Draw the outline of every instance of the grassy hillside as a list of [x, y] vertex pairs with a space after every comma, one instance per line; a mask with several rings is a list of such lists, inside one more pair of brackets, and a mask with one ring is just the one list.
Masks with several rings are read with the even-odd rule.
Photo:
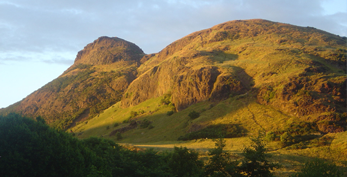
[[41, 116], [53, 126], [64, 129], [82, 139], [94, 136], [103, 137], [122, 144], [131, 144], [143, 147], [153, 147], [161, 149], [169, 149], [175, 146], [184, 146], [204, 151], [215, 146], [211, 139], [222, 136], [227, 138], [227, 150], [238, 154], [249, 144], [249, 137], [254, 136], [261, 132], [266, 133], [265, 138], [268, 142], [268, 147], [273, 155], [273, 161], [279, 161], [284, 164], [279, 176], [287, 176], [307, 159], [317, 157], [336, 160], [340, 166], [345, 166], [347, 148], [346, 134], [347, 120], [346, 88], [347, 83], [346, 66], [347, 51], [346, 38], [332, 34], [310, 27], [302, 27], [262, 20], [236, 20], [217, 25], [211, 28], [193, 33], [174, 42], [158, 53], [145, 55], [136, 45], [118, 38], [102, 37], [85, 47], [78, 55], [74, 64], [59, 77], [18, 103], [0, 112], [7, 113], [12, 111], [31, 116]]
[[[172, 110], [172, 106], [162, 104], [163, 97], [148, 100], [136, 106], [129, 108], [121, 108], [118, 103], [114, 105], [95, 118], [82, 123], [71, 129], [77, 138], [86, 138], [92, 136], [97, 136], [112, 140], [126, 146], [130, 145], [142, 148], [153, 148], [162, 151], [170, 150], [177, 146], [182, 146], [197, 150], [203, 158], [207, 151], [215, 146], [211, 138], [205, 138], [186, 141], [178, 141], [177, 138], [197, 129], [210, 125], [225, 124], [236, 124], [243, 128], [244, 135], [242, 137], [226, 138], [226, 150], [234, 154], [237, 158], [245, 147], [250, 146], [250, 141], [249, 136], [256, 136], [259, 131], [263, 131], [268, 132], [284, 130], [290, 125], [304, 121], [296, 117], [291, 117], [276, 110], [273, 107], [257, 103], [251, 93], [244, 95], [231, 97], [217, 104], [208, 101], [195, 104], [182, 111], [168, 116], [167, 112]], [[281, 141], [267, 141], [267, 146], [272, 157], [270, 158], [272, 162], [278, 162], [284, 166], [274, 172], [276, 176], [288, 176], [301, 168], [302, 164], [315, 158], [324, 158], [336, 162], [339, 166], [344, 167], [347, 160], [343, 154], [347, 152], [346, 132], [341, 133], [319, 134], [313, 139], [311, 139], [283, 147]], [[111, 133], [129, 126], [131, 121], [137, 121], [138, 126], [121, 133], [123, 139], [118, 140], [116, 135]], [[150, 121], [154, 128], [140, 128], [141, 122], [146, 119]], [[200, 112], [200, 117], [191, 120], [188, 114], [193, 111]], [[131, 112], [138, 112], [139, 115], [131, 118]]]

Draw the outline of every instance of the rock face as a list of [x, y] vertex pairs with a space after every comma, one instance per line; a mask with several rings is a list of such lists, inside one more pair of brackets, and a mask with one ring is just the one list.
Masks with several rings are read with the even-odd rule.
[[215, 102], [231, 97], [246, 93], [254, 96], [259, 103], [271, 106], [288, 115], [299, 117], [304, 120], [316, 122], [322, 132], [334, 132], [344, 130], [347, 116], [346, 109], [346, 38], [335, 35], [309, 27], [302, 27], [262, 20], [238, 20], [224, 23], [211, 28], [193, 33], [174, 42], [158, 53], [145, 55], [141, 49], [134, 44], [118, 38], [101, 37], [88, 45], [78, 53], [74, 64], [59, 77], [27, 97], [22, 101], [1, 112], [12, 110], [31, 116], [41, 115], [50, 123], [60, 125], [64, 128], [83, 118], [96, 115], [116, 102], [121, 100], [121, 107], [128, 107], [136, 105], [151, 98], [165, 95], [171, 95], [171, 101], [178, 111], [198, 102], [208, 100]]
[[209, 99], [217, 100], [221, 100], [228, 97], [231, 94], [239, 94], [247, 91], [249, 88], [242, 86], [248, 81], [239, 81], [238, 77], [234, 77], [229, 73], [221, 68], [214, 66], [204, 66], [196, 68], [192, 68], [188, 59], [184, 58], [179, 59], [175, 58], [164, 62], [159, 65], [152, 68], [140, 76], [132, 82], [123, 98], [121, 103], [123, 107], [134, 106], [148, 99], [159, 96], [171, 92], [172, 97], [172, 101], [176, 106], [176, 110], [181, 110], [192, 104]]
[[116, 37], [112, 38], [108, 37], [100, 37], [92, 43], [88, 44], [83, 50], [79, 51], [75, 60], [75, 64], [83, 64], [100, 65], [104, 65], [113, 63], [119, 61], [134, 61], [139, 62], [142, 55], [144, 55], [143, 51], [139, 47], [134, 44], [124, 40]]

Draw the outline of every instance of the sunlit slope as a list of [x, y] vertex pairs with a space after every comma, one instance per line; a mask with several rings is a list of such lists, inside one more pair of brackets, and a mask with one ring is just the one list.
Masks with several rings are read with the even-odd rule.
[[[98, 116], [90, 120], [79, 123], [78, 125], [71, 129], [77, 137], [84, 138], [92, 136], [101, 136], [112, 139], [118, 142], [141, 143], [164, 141], [176, 141], [179, 137], [184, 135], [188, 132], [196, 131], [209, 125], [226, 124], [238, 125], [242, 130], [242, 136], [255, 134], [259, 131], [271, 131], [283, 129], [288, 124], [300, 119], [288, 116], [270, 107], [259, 104], [255, 101], [254, 97], [246, 96], [243, 99], [236, 96], [217, 103], [206, 101], [195, 104], [182, 111], [170, 115], [166, 114], [171, 111], [173, 107], [162, 103], [163, 97], [148, 100], [136, 106], [127, 108], [121, 108], [119, 103], [115, 104]], [[191, 111], [196, 111], [200, 113], [200, 118], [192, 119], [188, 116]], [[142, 128], [141, 124], [145, 119], [149, 121], [152, 128], [146, 127]], [[121, 131], [122, 140], [117, 140], [116, 134], [111, 132], [124, 129]], [[131, 128], [131, 121], [136, 121], [138, 126]], [[135, 111], [138, 115], [134, 116]]]
[[346, 124], [346, 69], [345, 65], [346, 59], [346, 38], [335, 35], [310, 27], [300, 27], [287, 24], [271, 22], [264, 20], [248, 20], [244, 21], [233, 21], [224, 23], [205, 30], [196, 32], [174, 42], [155, 55], [148, 56], [143, 64], [138, 69], [139, 76], [129, 86], [121, 101], [121, 108], [134, 106], [148, 99], [166, 94], [172, 94], [171, 101], [175, 106], [176, 110], [180, 111], [195, 103], [208, 100], [217, 102], [233, 96], [252, 92], [256, 102], [262, 105], [268, 105], [285, 114], [306, 121], [316, 122], [321, 132], [336, 132], [343, 131]]
[[65, 129], [69, 127], [74, 126], [76, 122], [87, 119], [96, 115], [101, 111], [105, 109], [119, 101], [124, 91], [132, 80], [135, 78], [136, 70], [140, 60], [144, 54], [142, 50], [136, 45], [122, 39], [118, 38], [101, 37], [89, 44], [82, 50], [78, 53], [74, 64], [60, 76], [28, 96], [21, 101], [1, 111], [4, 114], [11, 112], [16, 112], [31, 117], [42, 116], [51, 126], [61, 129]]

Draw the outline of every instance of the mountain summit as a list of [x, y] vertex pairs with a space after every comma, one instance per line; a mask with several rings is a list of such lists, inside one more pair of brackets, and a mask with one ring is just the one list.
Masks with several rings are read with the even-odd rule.
[[75, 64], [83, 64], [100, 65], [104, 65], [113, 63], [119, 61], [139, 61], [144, 54], [142, 50], [136, 45], [132, 43], [116, 37], [111, 38], [103, 36], [99, 38], [92, 43], [88, 44], [83, 50], [79, 51], [75, 60]]

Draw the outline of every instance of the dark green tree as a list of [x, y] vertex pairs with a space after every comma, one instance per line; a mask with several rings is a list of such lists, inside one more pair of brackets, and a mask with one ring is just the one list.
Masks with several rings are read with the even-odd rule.
[[251, 146], [244, 149], [242, 155], [244, 158], [242, 161], [241, 165], [237, 167], [239, 172], [241, 172], [244, 176], [251, 177], [269, 177], [273, 176], [270, 170], [274, 169], [275, 168], [279, 168], [279, 164], [270, 163], [267, 158], [270, 157], [266, 152], [267, 150], [264, 143], [262, 139], [263, 135], [263, 134], [259, 133], [258, 137], [252, 138], [251, 137], [252, 144]]
[[94, 153], [84, 147], [81, 142], [67, 133], [53, 129], [52, 129], [39, 118], [35, 121], [31, 119], [23, 117], [17, 114], [10, 114], [6, 116], [0, 116], [0, 176], [4, 177], [9, 176], [62, 176], [85, 176], [89, 174], [90, 168], [93, 164], [95, 157]]
[[210, 158], [208, 162], [205, 166], [205, 175], [208, 176], [218, 177], [231, 176], [239, 176], [239, 173], [238, 175], [235, 166], [236, 168], [237, 161], [231, 161], [230, 156], [231, 155], [223, 150], [226, 145], [225, 142], [224, 138], [220, 138], [213, 141], [215, 141], [215, 148], [210, 150], [209, 152]]
[[174, 147], [174, 151], [172, 153], [168, 153], [165, 158], [166, 158], [166, 162], [168, 166], [169, 170], [169, 172], [173, 175], [177, 177], [199, 177], [203, 175], [203, 161], [199, 160], [198, 155], [199, 157], [199, 154], [193, 150], [190, 150], [185, 147]]

